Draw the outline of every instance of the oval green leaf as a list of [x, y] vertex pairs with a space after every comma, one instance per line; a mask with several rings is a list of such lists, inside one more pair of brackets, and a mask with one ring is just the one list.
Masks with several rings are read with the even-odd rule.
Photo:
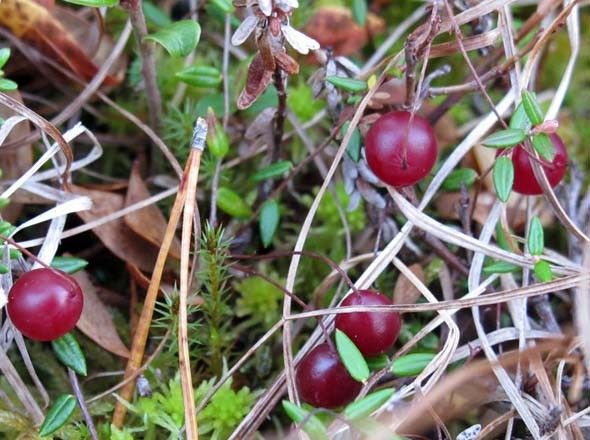
[[[350, 158], [356, 163], [360, 160], [361, 154], [361, 134], [359, 128], [355, 127], [349, 142], [347, 146], [347, 153]], [[341, 135], [344, 136], [348, 130], [350, 122], [343, 123], [341, 130]]]
[[276, 177], [280, 176], [291, 170], [292, 166], [291, 162], [287, 160], [277, 162], [266, 167], [253, 174], [251, 178], [254, 182], [257, 182]]
[[66, 273], [71, 274], [75, 273], [85, 268], [89, 263], [85, 260], [77, 257], [61, 256], [55, 256], [51, 263], [51, 267], [52, 267]]
[[360, 400], [349, 404], [342, 413], [349, 420], [354, 420], [364, 418], [369, 416], [383, 405], [393, 394], [395, 390], [391, 388], [377, 391], [369, 394]]
[[510, 128], [510, 129], [501, 130], [494, 133], [483, 140], [482, 143], [484, 146], [492, 148], [498, 148], [498, 149], [511, 147], [517, 145], [521, 143], [525, 140], [526, 136], [526, 132], [522, 129], [518, 128], [514, 129]]
[[538, 125], [542, 123], [544, 119], [544, 115], [534, 94], [527, 90], [522, 91], [522, 103], [527, 116], [533, 125]]
[[540, 255], [543, 253], [544, 245], [544, 232], [543, 227], [540, 220], [537, 216], [533, 216], [530, 221], [528, 235], [527, 240], [527, 244], [528, 250], [531, 255]]
[[521, 101], [516, 108], [510, 120], [509, 127], [512, 129], [521, 129], [527, 132], [531, 129], [532, 125], [527, 115], [522, 102]]
[[226, 156], [229, 151], [229, 139], [222, 126], [217, 126], [216, 124], [215, 130], [210, 131], [207, 140], [207, 146], [212, 155], [219, 159], [221, 159]]
[[434, 358], [437, 355], [433, 353], [411, 353], [395, 360], [392, 365], [391, 370], [392, 373], [399, 377], [412, 377], [421, 373], [424, 369]]
[[111, 7], [115, 6], [119, 4], [119, 0], [64, 0], [65, 2], [82, 6], [99, 8], [100, 7]]
[[367, 365], [368, 365], [370, 370], [374, 371], [376, 370], [380, 370], [386, 367], [389, 363], [389, 357], [385, 354], [380, 354], [382, 355], [374, 356], [366, 358]]
[[232, 2], [228, 0], [212, 0], [211, 2], [226, 14], [231, 13], [235, 10], [234, 9]]
[[87, 376], [87, 367], [85, 357], [76, 339], [71, 333], [68, 333], [63, 336], [51, 342], [54, 351], [61, 362], [82, 376]]
[[368, 11], [367, 0], [352, 0], [352, 13], [355, 20], [359, 25], [364, 26], [366, 22], [367, 16]]
[[470, 168], [460, 168], [450, 173], [448, 177], [444, 180], [442, 185], [443, 189], [450, 191], [455, 191], [460, 190], [463, 184], [467, 188], [473, 185], [478, 176], [478, 174], [474, 169]]
[[191, 66], [176, 73], [176, 77], [186, 84], [196, 87], [203, 88], [213, 88], [218, 86], [222, 81], [222, 77], [220, 71], [214, 67], [208, 66]]
[[535, 263], [534, 268], [534, 272], [539, 281], [544, 282], [548, 282], [553, 280], [553, 274], [550, 265], [546, 260], [540, 260]]
[[201, 29], [198, 23], [193, 20], [183, 20], [175, 22], [155, 33], [146, 36], [145, 39], [156, 42], [164, 47], [169, 54], [173, 56], [182, 57], [189, 55], [196, 47], [200, 38]]
[[260, 220], [259, 227], [262, 243], [266, 249], [271, 244], [279, 223], [280, 217], [279, 204], [273, 200], [267, 200], [262, 206], [260, 213]]
[[5, 47], [5, 48], [0, 49], [0, 69], [2, 69], [10, 57], [11, 53], [11, 52], [10, 48]]
[[39, 434], [41, 436], [47, 436], [58, 430], [66, 423], [76, 407], [76, 400], [74, 396], [69, 394], [65, 394], [58, 397], [58, 398], [50, 409], [40, 427]]
[[507, 262], [503, 261], [499, 261], [486, 265], [483, 269], [483, 273], [486, 275], [497, 274], [510, 273], [515, 272], [520, 270], [520, 267], [512, 263]]
[[3, 78], [0, 78], [0, 90], [5, 91], [13, 91], [17, 89], [19, 85], [15, 82], [11, 80]]
[[366, 81], [338, 76], [327, 76], [326, 80], [338, 88], [351, 92], [360, 92], [366, 90], [368, 87]]
[[230, 189], [222, 186], [218, 191], [217, 198], [217, 206], [224, 212], [234, 217], [241, 219], [249, 218], [252, 214], [252, 210], [241, 197], [237, 193]]
[[309, 435], [312, 440], [328, 440], [328, 435], [325, 426], [318, 418], [307, 411], [287, 400], [282, 400], [282, 406], [289, 417], [297, 424], [304, 423], [302, 429]]
[[532, 141], [533, 146], [541, 158], [549, 162], [552, 162], [555, 156], [555, 148], [550, 138], [547, 134], [543, 133], [538, 134], [533, 136]]
[[503, 156], [496, 159], [493, 169], [493, 182], [498, 198], [503, 202], [507, 201], [511, 193], [514, 180], [514, 170], [511, 158]]
[[343, 332], [337, 329], [335, 334], [336, 346], [341, 359], [345, 367], [351, 376], [356, 380], [363, 383], [370, 377], [370, 371], [366, 361], [362, 354], [351, 339]]

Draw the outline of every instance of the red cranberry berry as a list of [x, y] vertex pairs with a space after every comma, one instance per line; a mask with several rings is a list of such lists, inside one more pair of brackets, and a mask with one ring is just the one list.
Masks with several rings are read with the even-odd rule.
[[315, 347], [305, 356], [297, 367], [296, 376], [296, 382], [299, 394], [302, 400], [316, 407], [332, 409], [342, 406], [354, 400], [363, 385], [352, 378], [341, 361], [338, 353], [334, 347], [326, 342]]
[[83, 293], [75, 279], [65, 273], [52, 269], [42, 268], [29, 271], [20, 277], [13, 285], [8, 294], [7, 312], [14, 326], [24, 335], [33, 340], [46, 341], [57, 339], [72, 330], [80, 317], [83, 306]]
[[[513, 190], [521, 194], [528, 195], [538, 195], [544, 193], [534, 174], [530, 160], [536, 160], [531, 157], [523, 147], [517, 145], [512, 152], [512, 160], [514, 168], [514, 177]], [[568, 155], [563, 142], [559, 136], [555, 134], [550, 134], [549, 136], [555, 148], [555, 155], [552, 163], [542, 161], [542, 166], [544, 170], [551, 187], [555, 187], [563, 178], [566, 172], [568, 164]]]
[[[400, 315], [396, 312], [356, 312], [344, 314], [337, 314], [335, 327], [344, 332], [356, 345], [364, 356], [375, 356], [383, 353], [390, 349], [396, 341], [400, 333], [401, 323]], [[392, 301], [384, 295], [376, 291], [370, 290], [360, 290], [351, 294], [342, 301], [341, 306], [358, 306], [393, 305]]]
[[381, 116], [370, 128], [365, 138], [365, 145], [367, 162], [372, 171], [384, 182], [392, 186], [401, 187], [413, 185], [422, 179], [431, 171], [437, 160], [437, 144], [433, 129], [428, 121], [419, 115], [414, 115], [410, 125], [411, 113], [404, 111], [392, 111]]

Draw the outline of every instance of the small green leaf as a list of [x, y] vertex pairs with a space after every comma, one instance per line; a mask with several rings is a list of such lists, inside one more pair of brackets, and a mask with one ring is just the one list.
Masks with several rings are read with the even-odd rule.
[[527, 115], [522, 102], [521, 101], [516, 108], [511, 118], [509, 125], [510, 129], [521, 129], [527, 132], [531, 129], [532, 125]]
[[10, 269], [9, 268], [9, 267], [2, 263], [0, 263], [0, 274], [3, 275], [8, 273]]
[[370, 371], [365, 359], [352, 340], [343, 332], [337, 329], [335, 335], [336, 344], [338, 352], [343, 363], [352, 378], [360, 382], [364, 382], [370, 377]]
[[110, 7], [118, 5], [119, 0], [64, 0], [65, 2], [82, 6], [99, 8], [102, 7]]
[[12, 224], [7, 221], [1, 219], [0, 224], [0, 235], [7, 236], [11, 234], [11, 232], [16, 228]]
[[528, 250], [531, 255], [540, 255], [543, 253], [544, 245], [544, 232], [543, 227], [540, 220], [537, 216], [533, 216], [530, 221], [528, 235], [527, 240], [527, 244]]
[[[10, 203], [10, 199], [2, 197], [0, 197], [0, 209], [2, 209], [9, 205]], [[1, 127], [1, 123], [0, 125]]]
[[522, 91], [522, 103], [527, 116], [533, 125], [538, 125], [542, 123], [544, 119], [544, 116], [542, 111], [534, 94], [527, 90]]
[[385, 354], [380, 354], [382, 355], [374, 356], [366, 358], [367, 365], [369, 366], [370, 370], [374, 371], [376, 370], [380, 370], [386, 367], [389, 363], [389, 357]]
[[83, 269], [88, 265], [88, 261], [77, 257], [65, 256], [55, 256], [51, 263], [51, 267], [52, 267], [66, 273], [71, 274], [75, 273]]
[[[351, 160], [352, 160], [356, 163], [360, 160], [361, 154], [361, 134], [359, 128], [355, 127], [349, 142], [347, 146], [347, 153]], [[344, 136], [348, 130], [350, 123], [346, 121], [343, 125], [341, 129], [341, 135]]]
[[239, 219], [248, 219], [252, 214], [252, 210], [241, 197], [237, 193], [230, 189], [222, 186], [218, 191], [217, 198], [217, 205], [221, 210], [230, 215]]
[[398, 377], [412, 377], [417, 375], [422, 372], [427, 365], [433, 360], [436, 355], [433, 353], [413, 353], [406, 355], [399, 358], [394, 361], [391, 368], [391, 372]]
[[259, 222], [261, 239], [265, 248], [267, 248], [271, 244], [279, 223], [280, 217], [279, 204], [273, 200], [267, 200], [262, 206], [260, 213], [260, 224]]
[[9, 252], [9, 258], [12, 260], [18, 259], [18, 258], [22, 257], [22, 253], [20, 250], [16, 249], [10, 249]]
[[496, 241], [499, 247], [500, 246], [503, 250], [510, 251], [510, 248], [511, 249], [507, 238], [505, 234], [505, 232], [500, 223], [499, 222], [496, 226]]
[[293, 164], [289, 161], [285, 160], [284, 161], [280, 161], [270, 165], [260, 170], [252, 175], [251, 179], [255, 182], [261, 181], [280, 176], [291, 170]]
[[393, 394], [395, 390], [391, 388], [377, 391], [369, 394], [360, 400], [347, 405], [343, 412], [344, 417], [349, 420], [355, 420], [370, 416], [373, 412], [381, 407]]
[[493, 169], [493, 180], [495, 189], [498, 197], [502, 202], [506, 202], [510, 195], [512, 189], [514, 178], [514, 170], [512, 161], [510, 157], [501, 156], [496, 159]]
[[550, 138], [547, 134], [543, 133], [539, 133], [532, 137], [532, 143], [534, 148], [537, 152], [541, 158], [549, 162], [552, 162], [555, 156], [555, 148]]
[[366, 22], [367, 15], [368, 9], [367, 4], [367, 0], [352, 0], [352, 13], [355, 20], [359, 25], [364, 26]]
[[11, 52], [10, 48], [4, 48], [0, 49], [0, 69], [2, 69], [10, 57], [11, 53]]
[[222, 77], [220, 71], [214, 67], [208, 66], [193, 66], [182, 70], [176, 74], [176, 77], [186, 84], [196, 87], [203, 88], [216, 88], [222, 81]]
[[535, 263], [534, 268], [534, 272], [537, 278], [542, 282], [548, 282], [553, 280], [553, 274], [550, 265], [546, 260], [540, 260]]
[[448, 175], [448, 177], [444, 180], [442, 185], [443, 189], [450, 191], [456, 191], [460, 189], [463, 184], [466, 188], [472, 185], [478, 177], [478, 173], [474, 169], [470, 168], [461, 168], [454, 171]]
[[336, 76], [327, 76], [326, 80], [338, 88], [351, 92], [360, 92], [366, 90], [368, 87], [366, 81], [344, 77]]
[[175, 22], [153, 34], [146, 36], [145, 39], [156, 42], [163, 46], [170, 55], [180, 57], [186, 56], [193, 52], [199, 42], [201, 31], [199, 24], [195, 21], [190, 19]]
[[486, 275], [497, 274], [510, 273], [515, 272], [520, 270], [520, 267], [512, 263], [507, 262], [503, 261], [497, 261], [487, 265], [483, 269], [483, 273]]
[[510, 128], [510, 129], [501, 130], [494, 133], [482, 141], [482, 144], [487, 147], [494, 148], [498, 148], [498, 149], [511, 147], [517, 145], [521, 143], [525, 140], [526, 136], [526, 132], [522, 129], [517, 128], [515, 129]]
[[207, 146], [212, 155], [219, 159], [221, 159], [226, 156], [229, 151], [229, 140], [227, 135], [222, 126], [216, 125], [214, 130], [210, 131], [207, 138]]
[[222, 11], [227, 14], [233, 12], [234, 8], [231, 1], [227, 0], [211, 0], [211, 3], [215, 5]]
[[76, 339], [70, 332], [61, 337], [52, 341], [52, 347], [57, 356], [63, 364], [69, 367], [77, 373], [83, 376], [87, 376], [87, 369], [85, 357]]
[[15, 82], [11, 80], [3, 78], [0, 78], [0, 91], [12, 91], [17, 89], [19, 85]]
[[48, 436], [62, 427], [67, 421], [72, 414], [76, 406], [76, 400], [74, 396], [69, 394], [65, 394], [58, 397], [58, 398], [48, 412], [39, 430], [39, 436]]
[[154, 25], [158, 28], [166, 27], [173, 22], [163, 9], [153, 3], [149, 1], [143, 0], [142, 4], [145, 17], [148, 22]]
[[312, 440], [328, 440], [328, 435], [325, 426], [317, 417], [287, 400], [283, 400], [282, 405], [289, 418], [298, 424], [304, 423], [302, 429], [309, 435]]

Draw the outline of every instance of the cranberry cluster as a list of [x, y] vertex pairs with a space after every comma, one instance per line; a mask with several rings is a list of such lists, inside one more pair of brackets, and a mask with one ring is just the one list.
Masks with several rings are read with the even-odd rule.
[[81, 316], [83, 305], [83, 296], [81, 288], [74, 278], [60, 271], [48, 268], [42, 268], [29, 271], [20, 277], [13, 285], [8, 294], [7, 312], [14, 326], [24, 335], [31, 339], [39, 341], [51, 341], [59, 338], [73, 329]]
[[[296, 381], [298, 390], [302, 400], [316, 407], [335, 408], [342, 406], [352, 401], [360, 391], [362, 384], [354, 380], [347, 371], [333, 345], [329, 343], [322, 343], [310, 351], [302, 360], [298, 366], [296, 373]], [[384, 353], [394, 345], [400, 333], [401, 321], [399, 314], [395, 312], [354, 312], [336, 315], [336, 328], [345, 333], [365, 356], [375, 356]], [[374, 290], [360, 290], [351, 294], [342, 302], [341, 306], [368, 306], [391, 305], [392, 301], [384, 295]]]

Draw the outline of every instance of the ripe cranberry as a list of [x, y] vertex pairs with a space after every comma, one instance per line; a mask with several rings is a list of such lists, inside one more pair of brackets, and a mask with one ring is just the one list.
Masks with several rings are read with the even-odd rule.
[[437, 159], [437, 142], [432, 128], [428, 121], [420, 116], [414, 115], [410, 125], [411, 113], [404, 111], [392, 111], [381, 116], [370, 128], [365, 138], [366, 158], [371, 170], [384, 182], [392, 186], [399, 187], [412, 185], [424, 178], [432, 169]]
[[[535, 176], [530, 162], [531, 158], [523, 147], [517, 145], [512, 152], [512, 160], [514, 168], [514, 177], [513, 190], [521, 194], [530, 195], [538, 195], [543, 193], [542, 189]], [[563, 178], [566, 172], [568, 163], [568, 155], [563, 142], [559, 136], [553, 133], [549, 136], [555, 148], [555, 155], [551, 164], [543, 160], [542, 165], [551, 187], [555, 187]]]
[[83, 295], [80, 287], [74, 278], [62, 272], [52, 269], [42, 268], [29, 271], [20, 277], [13, 285], [8, 295], [7, 312], [14, 326], [22, 333], [31, 339], [42, 341], [48, 341], [56, 339], [71, 331], [75, 326], [81, 314], [83, 306]]
[[305, 356], [297, 367], [296, 376], [296, 382], [299, 394], [302, 400], [316, 407], [329, 408], [336, 408], [353, 401], [361, 390], [362, 384], [352, 378], [341, 361], [336, 349], [326, 342], [315, 347]]
[[[341, 314], [337, 315], [335, 323], [336, 327], [347, 335], [356, 345], [364, 356], [375, 356], [383, 353], [392, 347], [399, 335], [401, 326], [401, 318], [397, 312], [391, 312], [387, 313], [379, 312], [353, 312], [355, 313]], [[376, 291], [370, 290], [360, 290], [351, 294], [342, 301], [341, 306], [361, 306], [384, 305], [393, 305], [392, 301], [384, 295]]]

